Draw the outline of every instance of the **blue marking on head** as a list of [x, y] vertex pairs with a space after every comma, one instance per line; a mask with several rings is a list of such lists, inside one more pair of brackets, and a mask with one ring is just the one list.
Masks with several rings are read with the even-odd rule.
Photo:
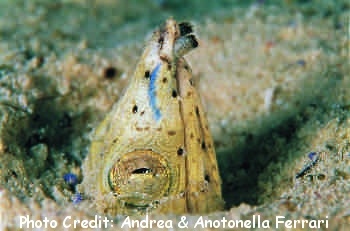
[[159, 63], [150, 74], [150, 81], [149, 85], [148, 94], [150, 102], [150, 105], [154, 114], [155, 119], [158, 121], [161, 117], [161, 113], [159, 109], [158, 107], [157, 109], [157, 105], [156, 88], [156, 82], [161, 65], [161, 63]]

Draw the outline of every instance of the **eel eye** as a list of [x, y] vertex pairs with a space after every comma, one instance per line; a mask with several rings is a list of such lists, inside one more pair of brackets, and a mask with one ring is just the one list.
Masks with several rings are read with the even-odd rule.
[[111, 168], [108, 175], [108, 180], [111, 190], [121, 199], [131, 206], [146, 206], [150, 204], [155, 200], [159, 200], [167, 194], [170, 183], [170, 171], [166, 160], [161, 155], [150, 150], [137, 150], [123, 155]]
[[132, 171], [132, 174], [147, 174], [152, 172], [152, 169], [143, 167], [142, 168], [134, 169], [136, 170]]

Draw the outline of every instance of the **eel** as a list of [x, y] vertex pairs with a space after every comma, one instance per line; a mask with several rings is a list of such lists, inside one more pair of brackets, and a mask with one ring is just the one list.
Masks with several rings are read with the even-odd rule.
[[213, 142], [201, 101], [192, 79], [192, 70], [183, 56], [199, 45], [191, 24], [186, 22], [178, 23], [172, 19], [168, 19], [165, 24], [155, 31], [145, 48], [127, 87], [124, 93], [94, 132], [89, 152], [82, 165], [83, 179], [78, 189], [95, 205], [98, 212], [111, 215], [121, 214], [128, 215], [140, 215], [148, 213], [161, 213], [182, 214], [186, 213], [203, 214], [223, 209], [224, 202], [221, 193], [221, 181]]

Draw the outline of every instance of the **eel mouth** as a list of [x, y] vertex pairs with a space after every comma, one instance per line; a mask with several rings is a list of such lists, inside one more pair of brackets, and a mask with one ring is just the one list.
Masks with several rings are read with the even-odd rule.
[[137, 150], [132, 152], [124, 154], [112, 167], [109, 172], [108, 179], [109, 185], [113, 193], [121, 200], [131, 207], [142, 207], [147, 206], [161, 199], [162, 197], [167, 196], [170, 185], [170, 170], [166, 160], [158, 153], [148, 150]]

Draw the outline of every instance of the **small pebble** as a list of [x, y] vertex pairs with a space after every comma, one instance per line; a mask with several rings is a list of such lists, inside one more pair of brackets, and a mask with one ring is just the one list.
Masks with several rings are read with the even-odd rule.
[[319, 160], [319, 157], [316, 152], [310, 152], [308, 155], [308, 156], [312, 161], [304, 166], [303, 169], [298, 172], [295, 177], [296, 179], [304, 176], [308, 171], [312, 169], [312, 167], [314, 167]]
[[316, 157], [317, 153], [315, 152], [310, 152], [308, 155], [309, 159], [313, 161], [314, 161], [314, 160]]
[[63, 178], [66, 183], [72, 186], [75, 186], [78, 182], [78, 178], [75, 174], [71, 173], [68, 173], [64, 175]]
[[264, 107], [266, 111], [270, 111], [273, 104], [274, 98], [275, 100], [276, 87], [273, 87], [266, 89], [264, 93]]
[[73, 204], [79, 204], [83, 199], [83, 197], [81, 193], [76, 193], [72, 196], [72, 200]]

